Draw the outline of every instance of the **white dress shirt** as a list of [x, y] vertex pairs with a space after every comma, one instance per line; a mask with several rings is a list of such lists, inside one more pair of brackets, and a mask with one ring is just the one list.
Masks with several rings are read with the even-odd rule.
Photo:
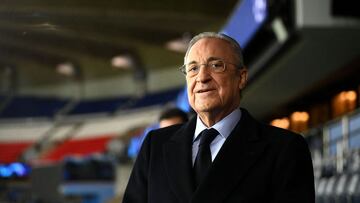
[[196, 128], [195, 131], [193, 140], [192, 151], [192, 162], [194, 165], [196, 157], [196, 156], [198, 152], [198, 146], [200, 141], [199, 136], [199, 135], [204, 129], [208, 129], [212, 128], [216, 129], [219, 133], [215, 139], [211, 142], [210, 147], [212, 157], [212, 161], [213, 161], [223, 145], [227, 138], [233, 130], [240, 119], [241, 117], [241, 112], [239, 108], [238, 108], [221, 120], [214, 125], [208, 128], [206, 126], [201, 120], [199, 116], [197, 116]]

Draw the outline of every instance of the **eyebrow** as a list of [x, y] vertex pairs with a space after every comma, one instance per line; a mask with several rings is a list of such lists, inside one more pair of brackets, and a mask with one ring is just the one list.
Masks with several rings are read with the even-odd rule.
[[[205, 61], [207, 62], [217, 60], [224, 60], [224, 59], [217, 57], [210, 57]], [[194, 64], [198, 63], [198, 62], [194, 60], [188, 63], [186, 64]]]

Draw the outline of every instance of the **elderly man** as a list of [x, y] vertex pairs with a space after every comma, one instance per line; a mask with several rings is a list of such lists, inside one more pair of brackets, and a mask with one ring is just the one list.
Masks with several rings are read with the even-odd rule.
[[222, 202], [235, 203], [262, 203], [266, 202], [281, 203], [314, 203], [314, 182], [311, 158], [307, 145], [302, 136], [291, 132], [263, 124], [255, 120], [245, 109], [239, 108], [240, 104], [241, 92], [247, 82], [247, 71], [244, 65], [240, 47], [236, 41], [223, 34], [207, 32], [195, 36], [191, 41], [185, 56], [185, 62], [181, 69], [186, 77], [189, 101], [197, 116], [183, 124], [160, 129], [150, 132], [144, 142], [135, 164], [123, 199], [123, 203], [143, 203], [147, 202], [158, 203], [218, 203]]

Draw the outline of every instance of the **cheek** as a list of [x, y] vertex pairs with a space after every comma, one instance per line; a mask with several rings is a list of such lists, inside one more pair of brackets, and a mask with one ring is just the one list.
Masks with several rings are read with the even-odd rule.
[[218, 92], [219, 99], [222, 104], [226, 103], [227, 99], [228, 101], [227, 97], [231, 96], [229, 95], [228, 94], [228, 93], [225, 88], [220, 88]]
[[195, 83], [190, 80], [185, 81], [187, 82], [187, 90], [188, 98], [190, 105], [194, 100], [194, 96], [193, 91], [195, 84]]
[[219, 86], [219, 93], [220, 99], [224, 102], [226, 102], [222, 100], [230, 99], [234, 97], [238, 94], [239, 90], [236, 81], [226, 81], [228, 82], [224, 82], [220, 85]]

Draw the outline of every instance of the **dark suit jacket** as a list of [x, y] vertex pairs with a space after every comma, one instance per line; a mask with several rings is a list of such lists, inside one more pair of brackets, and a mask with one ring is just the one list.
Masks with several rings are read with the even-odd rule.
[[217, 155], [204, 181], [195, 189], [193, 185], [192, 164], [191, 158], [192, 154], [192, 143], [196, 122], [196, 117], [183, 125], [178, 125], [160, 129], [150, 132], [144, 142], [136, 161], [124, 195], [123, 203], [217, 203], [221, 202], [236, 203], [291, 203], [295, 202], [304, 203], [313, 203], [315, 198], [313, 170], [311, 158], [307, 144], [302, 136], [288, 131], [262, 124], [253, 119], [247, 111], [243, 109], [240, 121], [227, 139]]

